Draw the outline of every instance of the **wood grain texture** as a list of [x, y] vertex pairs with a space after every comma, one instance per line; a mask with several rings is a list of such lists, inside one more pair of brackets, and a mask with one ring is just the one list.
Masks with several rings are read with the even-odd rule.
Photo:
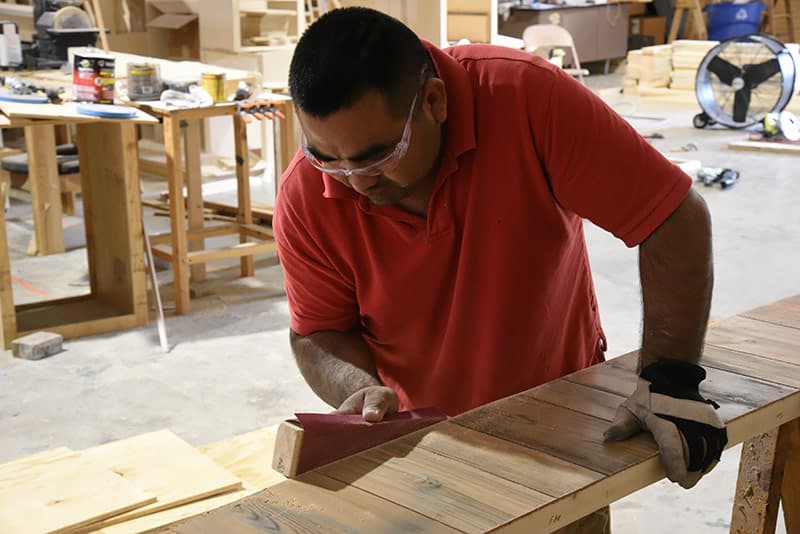
[[272, 486], [287, 479], [271, 467], [278, 425], [274, 425], [197, 448], [197, 449], [241, 479], [246, 488], [260, 489]]
[[105, 534], [133, 534], [157, 528], [178, 521], [195, 516], [239, 500], [287, 479], [270, 468], [277, 426], [272, 426], [230, 438], [198, 448], [198, 450], [242, 480], [245, 489], [226, 493], [144, 516], [104, 528], [98, 532]]
[[333, 480], [316, 472], [310, 472], [201, 517], [197, 517], [168, 527], [161, 532], [173, 534], [205, 534], [225, 532], [231, 534], [262, 534], [266, 532], [317, 532], [349, 534], [360, 531], [380, 533], [453, 533], [457, 531], [431, 519], [340, 481]]
[[766, 306], [759, 307], [744, 313], [740, 315], [749, 318], [773, 323], [784, 326], [795, 328], [800, 328], [800, 295], [786, 298]]
[[158, 497], [158, 502], [106, 520], [96, 526], [100, 528], [229, 491], [242, 489], [242, 483], [238, 478], [171, 432], [159, 431], [101, 445], [81, 452], [81, 457], [92, 464], [109, 469], [121, 476], [137, 487]]
[[707, 345], [704, 351], [702, 365], [707, 368], [712, 367], [795, 388], [800, 388], [800, 365], [793, 364], [715, 346]]
[[720, 322], [708, 332], [706, 339], [707, 345], [713, 345], [791, 363], [800, 364], [800, 329], [788, 327], [753, 319], [737, 316]]
[[604, 442], [603, 433], [609, 425], [608, 421], [529, 398], [511, 397], [452, 419], [454, 423], [549, 454], [591, 470], [605, 474], [610, 474], [645, 460], [655, 455], [657, 451], [656, 444], [649, 435], [641, 434], [629, 440], [618, 442]]
[[544, 453], [511, 443], [465, 427], [448, 422], [437, 425], [433, 430], [419, 433], [408, 437], [408, 441], [418, 440], [418, 447], [452, 459], [554, 497], [565, 495], [584, 487], [602, 478], [601, 474]]
[[56, 460], [36, 476], [30, 477], [23, 472], [20, 481], [0, 491], [0, 532], [49, 533], [67, 532], [154, 502], [156, 497], [143, 491], [112, 471], [95, 466], [78, 457]]
[[464, 532], [482, 532], [500, 525], [518, 515], [527, 513], [549, 500], [548, 496], [470, 466], [419, 448], [407, 440], [398, 440], [320, 468], [316, 472], [376, 495]]
[[[16, 310], [14, 304], [7, 230], [6, 224], [5, 209], [0, 212], [0, 329], [0, 346], [4, 349], [10, 348], [11, 343], [17, 336], [17, 323]], [[0, 200], [5, 205], [9, 183], [5, 181], [0, 181]]]
[[42, 452], [5, 463], [0, 466], [0, 491], [13, 488], [15, 485], [41, 477], [47, 474], [48, 470], [54, 466], [58, 466], [60, 462], [67, 461], [74, 461], [79, 458], [79, 454], [65, 447]]

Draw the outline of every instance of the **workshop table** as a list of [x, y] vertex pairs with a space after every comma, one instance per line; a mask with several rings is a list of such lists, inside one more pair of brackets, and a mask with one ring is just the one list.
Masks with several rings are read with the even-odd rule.
[[[200, 281], [205, 278], [205, 263], [219, 259], [241, 257], [241, 276], [254, 276], [254, 255], [277, 251], [271, 228], [253, 224], [250, 188], [250, 166], [246, 124], [233, 102], [204, 107], [185, 109], [166, 108], [159, 103], [138, 102], [131, 104], [159, 118], [163, 123], [166, 154], [171, 232], [151, 236], [154, 255], [172, 263], [173, 268], [176, 312], [179, 316], [190, 312], [190, 280]], [[206, 227], [202, 193], [201, 154], [201, 122], [214, 117], [230, 117], [234, 123], [235, 164], [237, 183], [237, 219], [235, 223]], [[286, 117], [280, 121], [275, 141], [280, 148], [274, 161], [276, 181], [297, 151], [297, 144], [294, 133], [294, 118], [291, 100], [286, 98], [276, 101], [276, 106]], [[240, 243], [234, 246], [206, 250], [204, 238], [239, 233]], [[262, 242], [251, 242], [254, 237]], [[187, 194], [184, 200], [184, 186]], [[186, 220], [188, 211], [188, 230]]]
[[[485, 406], [407, 436], [309, 472], [237, 502], [165, 528], [170, 534], [286, 532], [480, 532], [489, 531], [543, 533], [555, 531], [594, 511], [665, 477], [653, 437], [644, 433], [623, 442], [603, 442], [603, 435], [621, 402], [635, 389], [638, 352], [634, 352]], [[718, 414], [728, 424], [729, 447], [744, 442], [730, 532], [753, 534], [773, 531], [781, 498], [788, 532], [800, 531], [800, 295], [719, 322], [709, 330], [702, 363], [709, 373], [700, 390], [720, 404]]]
[[82, 194], [89, 270], [90, 293], [86, 295], [15, 306], [4, 215], [0, 224], [0, 304], [3, 346], [7, 348], [16, 337], [42, 330], [54, 331], [70, 338], [141, 326], [147, 323], [147, 299], [143, 252], [144, 248], [139, 185], [137, 125], [155, 123], [156, 119], [138, 110], [136, 118], [119, 120], [91, 117], [78, 113], [75, 105], [27, 104], [0, 102], [0, 127], [25, 127], [28, 147], [30, 178], [36, 202], [34, 209], [39, 247], [45, 245], [49, 227], [56, 225], [61, 229], [61, 204], [55, 156], [54, 125], [76, 124], [80, 162]]

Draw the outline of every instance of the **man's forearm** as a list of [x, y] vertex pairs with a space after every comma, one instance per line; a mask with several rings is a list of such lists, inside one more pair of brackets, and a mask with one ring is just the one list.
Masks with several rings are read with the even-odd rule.
[[643, 335], [640, 368], [661, 359], [676, 359], [697, 363], [701, 355], [708, 317], [713, 286], [713, 268], [710, 217], [704, 201], [695, 191], [690, 191], [689, 195], [673, 214], [640, 246], [639, 257], [644, 313]]
[[291, 345], [299, 368], [307, 383], [319, 397], [336, 409], [353, 393], [366, 387], [382, 385], [378, 377], [371, 352], [359, 333], [353, 332], [318, 331], [307, 336], [301, 336], [291, 331]]

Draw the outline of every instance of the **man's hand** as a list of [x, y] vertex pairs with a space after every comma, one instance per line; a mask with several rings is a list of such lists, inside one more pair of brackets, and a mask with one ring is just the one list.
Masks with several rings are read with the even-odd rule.
[[699, 385], [706, 376], [705, 369], [689, 362], [674, 360], [660, 360], [643, 369], [635, 392], [619, 406], [614, 422], [605, 433], [605, 439], [614, 441], [625, 440], [644, 430], [652, 434], [659, 447], [662, 463], [669, 479], [687, 489], [692, 487], [717, 464], [728, 440], [726, 428], [714, 410], [719, 407], [713, 401], [704, 399], [699, 392]]
[[389, 387], [381, 386], [369, 386], [358, 391], [346, 399], [334, 413], [343, 414], [361, 414], [366, 421], [371, 422], [376, 422], [380, 421], [387, 415], [395, 413], [399, 410], [399, 399], [395, 391]]

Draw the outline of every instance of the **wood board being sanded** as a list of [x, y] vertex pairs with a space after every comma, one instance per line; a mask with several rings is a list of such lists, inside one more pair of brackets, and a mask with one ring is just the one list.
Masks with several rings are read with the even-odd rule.
[[433, 407], [416, 410], [401, 412], [387, 416], [380, 422], [372, 423], [365, 421], [361, 415], [325, 414], [296, 414], [297, 419], [283, 422], [278, 429], [273, 458], [273, 469], [288, 477], [293, 477], [308, 471], [416, 431], [446, 419], [446, 415]]

